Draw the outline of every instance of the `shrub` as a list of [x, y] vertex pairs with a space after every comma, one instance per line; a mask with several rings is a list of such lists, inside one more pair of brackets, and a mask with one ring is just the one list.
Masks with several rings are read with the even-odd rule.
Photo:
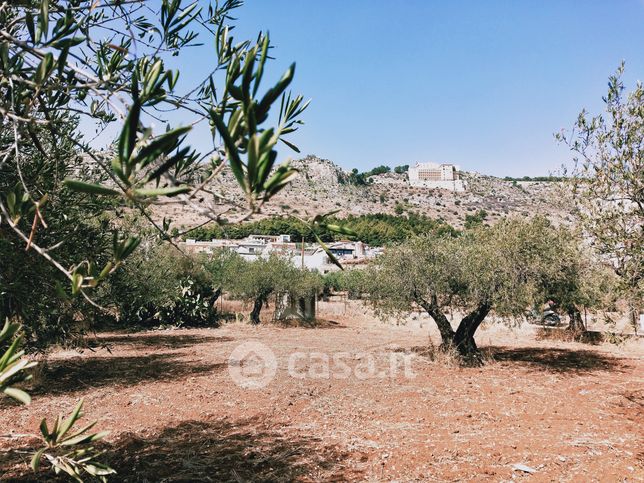
[[203, 325], [211, 325], [216, 323], [216, 312], [214, 306], [216, 292], [211, 274], [204, 268], [203, 260], [199, 257], [187, 256], [177, 252], [174, 247], [166, 245], [144, 247], [131, 256], [121, 271], [115, 273], [106, 286], [107, 292], [103, 294], [108, 301], [113, 300], [117, 308], [119, 321], [125, 325], [146, 326], [171, 325], [177, 326], [186, 325], [194, 326]]
[[409, 169], [409, 165], [400, 165], [402, 166], [397, 166], [394, 168], [394, 172], [398, 174], [401, 174], [406, 173]]
[[484, 221], [488, 218], [488, 214], [485, 210], [481, 209], [476, 212], [476, 213], [472, 215], [468, 214], [465, 215], [465, 229], [471, 229], [484, 224]]

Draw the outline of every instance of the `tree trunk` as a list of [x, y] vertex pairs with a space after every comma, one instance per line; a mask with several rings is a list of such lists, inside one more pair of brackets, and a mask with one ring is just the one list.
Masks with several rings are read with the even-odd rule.
[[222, 290], [221, 288], [217, 288], [214, 292], [210, 299], [210, 305], [212, 310], [216, 312], [216, 304], [220, 296], [221, 296]]
[[260, 313], [266, 298], [264, 295], [261, 295], [256, 298], [254, 302], [253, 309], [250, 315], [252, 323], [256, 325], [260, 325]]
[[581, 313], [577, 308], [573, 306], [573, 307], [568, 310], [569, 320], [570, 318], [568, 330], [575, 332], [585, 332], [586, 328], [582, 318]]
[[491, 307], [487, 302], [479, 305], [476, 309], [462, 319], [454, 336], [454, 345], [462, 357], [467, 361], [473, 363], [481, 363], [480, 355], [474, 337], [476, 331], [491, 309]]
[[440, 332], [442, 341], [441, 348], [446, 349], [454, 346], [464, 361], [470, 364], [479, 364], [482, 362], [474, 337], [476, 331], [491, 309], [490, 303], [482, 303], [473, 311], [462, 319], [458, 327], [456, 333], [452, 328], [451, 324], [440, 308], [435, 297], [429, 302], [420, 297], [416, 297], [417, 302], [432, 318], [435, 322]]
[[453, 345], [455, 332], [454, 332], [449, 321], [440, 308], [435, 297], [433, 297], [431, 303], [417, 296], [417, 302], [430, 316], [435, 321], [442, 339], [441, 348], [445, 349]]

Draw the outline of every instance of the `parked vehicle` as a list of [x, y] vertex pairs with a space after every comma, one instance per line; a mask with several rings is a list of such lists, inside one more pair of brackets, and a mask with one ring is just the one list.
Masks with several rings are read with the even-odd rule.
[[545, 310], [539, 313], [537, 310], [533, 310], [526, 313], [526, 318], [527, 322], [532, 324], [553, 327], [559, 326], [563, 325], [561, 318], [555, 311], [551, 310]]

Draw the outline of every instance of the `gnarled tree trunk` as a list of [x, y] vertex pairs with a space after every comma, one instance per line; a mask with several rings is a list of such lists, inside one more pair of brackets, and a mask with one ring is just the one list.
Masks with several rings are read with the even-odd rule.
[[446, 349], [453, 345], [455, 333], [449, 321], [440, 308], [437, 301], [436, 297], [432, 298], [431, 302], [429, 302], [417, 296], [417, 302], [430, 316], [435, 321], [442, 339], [441, 348]]
[[418, 303], [428, 314], [435, 321], [442, 339], [441, 348], [446, 349], [453, 347], [456, 348], [463, 360], [469, 363], [480, 363], [481, 359], [479, 353], [474, 337], [476, 331], [491, 309], [491, 305], [486, 302], [481, 304], [473, 311], [464, 317], [461, 321], [456, 331], [454, 331], [449, 321], [441, 309], [435, 297], [430, 301], [417, 297], [416, 299]]
[[260, 313], [263, 306], [266, 300], [266, 295], [260, 295], [255, 299], [252, 310], [250, 316], [252, 324], [259, 325], [260, 323]]
[[582, 318], [581, 313], [577, 308], [573, 306], [568, 310], [569, 322], [568, 330], [575, 332], [585, 332], [586, 328]]
[[474, 335], [479, 326], [491, 310], [491, 306], [487, 303], [482, 303], [477, 308], [462, 319], [454, 336], [454, 345], [462, 357], [469, 362], [480, 362], [480, 357], [478, 349], [475, 342]]

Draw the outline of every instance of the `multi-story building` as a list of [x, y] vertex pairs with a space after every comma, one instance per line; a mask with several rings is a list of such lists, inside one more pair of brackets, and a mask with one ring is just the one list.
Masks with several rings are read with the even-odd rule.
[[446, 189], [454, 191], [464, 191], [465, 187], [464, 182], [460, 178], [458, 166], [450, 164], [440, 164], [428, 162], [429, 163], [416, 163], [416, 165], [409, 168], [408, 175], [410, 185], [414, 187], [420, 187]]

